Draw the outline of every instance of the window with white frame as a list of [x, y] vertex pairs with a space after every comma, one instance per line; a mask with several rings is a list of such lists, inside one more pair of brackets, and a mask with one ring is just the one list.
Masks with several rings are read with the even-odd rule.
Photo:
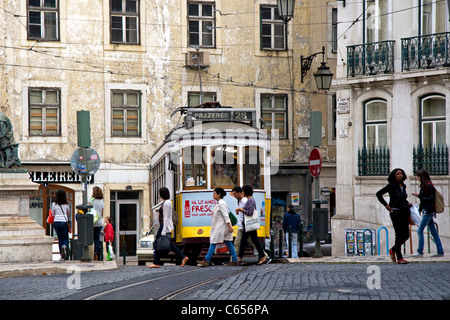
[[420, 112], [421, 128], [421, 142], [424, 147], [439, 147], [446, 144], [446, 101], [444, 96], [438, 95], [431, 95], [421, 99], [421, 108]]
[[110, 24], [111, 32], [111, 43], [130, 44], [139, 44], [139, 0], [110, 0], [110, 12], [111, 20]]
[[388, 37], [388, 20], [389, 0], [374, 0], [372, 1], [366, 1], [366, 42], [370, 43], [382, 41], [386, 41]]
[[287, 138], [287, 112], [288, 96], [284, 94], [261, 94], [261, 111], [262, 119], [261, 128], [267, 130], [269, 136], [273, 136], [273, 130], [278, 130], [279, 138]]
[[59, 40], [59, 0], [27, 0], [27, 17], [28, 21], [27, 25], [28, 29], [28, 39], [49, 41], [54, 41]]
[[[217, 97], [216, 93], [212, 92], [202, 92], [204, 93], [196, 92], [188, 92], [188, 105], [189, 107], [193, 107], [201, 104], [201, 100], [203, 103], [208, 102], [217, 101]], [[202, 96], [202, 99], [199, 98]]]
[[200, 2], [202, 1], [188, 1], [187, 5], [188, 7], [188, 46], [207, 47], [215, 47], [215, 3], [209, 1]]
[[280, 19], [277, 7], [271, 6], [260, 6], [261, 34], [261, 50], [287, 50], [286, 41], [286, 24]]
[[366, 148], [370, 148], [374, 147], [377, 148], [383, 146], [383, 147], [387, 146], [387, 104], [385, 100], [381, 100], [377, 99], [366, 102], [364, 108], [364, 130], [365, 144]]
[[419, 12], [421, 15], [421, 28], [420, 30], [422, 35], [434, 34], [437, 33], [446, 32], [448, 28], [448, 11], [446, 7], [447, 5], [447, 1], [425, 0], [421, 0], [421, 6]]
[[112, 127], [112, 137], [140, 137], [141, 133], [140, 126], [140, 91], [123, 91], [115, 90], [111, 92], [112, 98], [111, 97], [112, 105], [112, 121], [111, 119]]
[[60, 99], [60, 88], [29, 88], [29, 136], [60, 136], [61, 131], [60, 116], [61, 112]]

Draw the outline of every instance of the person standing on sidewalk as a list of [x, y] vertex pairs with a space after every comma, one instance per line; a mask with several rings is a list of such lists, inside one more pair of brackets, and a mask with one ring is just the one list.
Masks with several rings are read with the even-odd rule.
[[66, 192], [62, 189], [57, 189], [55, 196], [55, 202], [52, 203], [52, 207], [51, 209], [54, 216], [54, 221], [53, 226], [58, 237], [58, 241], [60, 254], [61, 257], [60, 260], [67, 260], [68, 258], [69, 235], [70, 215], [70, 208], [69, 204], [67, 200]]
[[298, 235], [300, 230], [301, 222], [300, 216], [294, 211], [294, 206], [289, 204], [288, 209], [289, 209], [285, 214], [283, 218], [283, 231], [284, 229], [288, 249], [290, 248], [289, 239], [289, 227], [292, 239], [292, 251], [291, 258], [298, 258]]
[[423, 231], [427, 225], [437, 247], [437, 253], [431, 257], [440, 257], [445, 256], [440, 238], [435, 226], [433, 218], [436, 218], [436, 213], [435, 198], [436, 190], [429, 175], [428, 171], [424, 169], [420, 169], [417, 174], [417, 179], [420, 183], [420, 193], [412, 193], [412, 195], [420, 199], [420, 203], [419, 210], [422, 214], [422, 218], [419, 226], [417, 230], [418, 238], [418, 245], [417, 252], [412, 257], [423, 257], [424, 239]]
[[[407, 201], [407, 197], [406, 186], [404, 182], [407, 178], [403, 169], [397, 168], [392, 170], [388, 178], [388, 184], [376, 193], [377, 198], [382, 205], [389, 211], [395, 233], [395, 242], [393, 247], [388, 251], [393, 262], [397, 262], [399, 264], [405, 264], [409, 263], [402, 257], [401, 246], [409, 239], [409, 227], [410, 207], [413, 205]], [[384, 200], [383, 195], [388, 193], [390, 198], [389, 204]]]
[[94, 260], [100, 260], [101, 253], [103, 250], [103, 246], [100, 240], [101, 232], [103, 228], [103, 212], [104, 208], [103, 193], [101, 188], [94, 185], [92, 193], [92, 202], [93, 208], [98, 216], [93, 218], [98, 220], [94, 224]]
[[[159, 222], [160, 226], [158, 231], [156, 235], [156, 241], [161, 237], [171, 233], [174, 228], [172, 217], [172, 204], [170, 200], [170, 191], [165, 187], [161, 187], [159, 190], [159, 195], [164, 201], [160, 208], [159, 217]], [[188, 258], [171, 240], [170, 245], [171, 251], [178, 255], [182, 258], [182, 262], [180, 267], [184, 267], [188, 260]], [[147, 268], [159, 268], [161, 264], [160, 257], [161, 259], [161, 251], [155, 248], [154, 261], [152, 265], [147, 266]]]

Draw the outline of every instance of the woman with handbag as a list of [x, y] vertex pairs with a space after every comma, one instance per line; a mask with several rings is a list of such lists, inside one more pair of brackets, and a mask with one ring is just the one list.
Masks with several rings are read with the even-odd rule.
[[417, 252], [412, 257], [423, 257], [424, 239], [423, 231], [427, 225], [433, 238], [437, 248], [437, 253], [431, 257], [440, 257], [445, 256], [440, 238], [435, 226], [433, 218], [436, 218], [436, 212], [435, 201], [436, 190], [429, 175], [428, 171], [424, 169], [420, 169], [417, 174], [417, 179], [420, 184], [420, 193], [412, 193], [412, 195], [418, 197], [420, 200], [419, 212], [422, 212], [422, 218], [418, 228], [417, 227], [418, 241], [418, 247]]
[[233, 261], [227, 265], [230, 266], [238, 266], [238, 259], [233, 244], [233, 228], [230, 221], [228, 210], [228, 206], [226, 202], [223, 198], [225, 197], [226, 193], [222, 187], [216, 187], [213, 192], [213, 199], [217, 202], [212, 211], [211, 221], [210, 244], [208, 252], [203, 261], [199, 261], [198, 264], [201, 267], [208, 267], [211, 261], [211, 259], [215, 251], [217, 244], [222, 243], [226, 244], [230, 252]]
[[[389, 251], [391, 259], [394, 263], [403, 264], [409, 263], [402, 257], [401, 246], [409, 239], [409, 229], [410, 207], [413, 205], [407, 201], [407, 197], [406, 186], [404, 182], [407, 178], [403, 169], [397, 168], [392, 170], [388, 178], [388, 184], [376, 193], [377, 198], [382, 205], [389, 211], [395, 233], [395, 242], [393, 247]], [[390, 200], [389, 204], [384, 200], [383, 195], [388, 193]]]
[[[147, 268], [159, 268], [162, 264], [160, 260], [162, 251], [158, 249], [158, 240], [162, 237], [168, 235], [169, 239], [174, 226], [172, 218], [172, 204], [170, 200], [170, 193], [167, 187], [163, 187], [159, 189], [159, 195], [164, 201], [159, 211], [159, 222], [160, 226], [158, 231], [156, 235], [156, 245], [154, 257], [154, 261], [152, 265], [147, 266]], [[170, 251], [172, 251], [178, 255], [182, 258], [182, 262], [180, 267], [184, 267], [188, 261], [188, 257], [184, 255], [184, 254], [174, 243], [170, 241]]]
[[62, 189], [58, 189], [55, 195], [55, 202], [52, 203], [52, 213], [54, 216], [54, 220], [53, 227], [58, 237], [59, 249], [61, 257], [60, 260], [68, 260], [68, 243], [69, 235], [68, 235], [71, 230], [70, 223], [70, 207], [67, 200], [66, 192]]
[[101, 232], [103, 228], [103, 217], [104, 203], [102, 190], [99, 186], [94, 186], [92, 193], [92, 201], [93, 209], [95, 209], [96, 215], [94, 218], [94, 260], [100, 260], [102, 254], [101, 254], [103, 250], [102, 243], [100, 239]]
[[250, 185], [246, 185], [242, 187], [244, 195], [247, 199], [247, 201], [244, 206], [236, 209], [236, 210], [244, 213], [243, 231], [238, 258], [240, 264], [242, 260], [247, 242], [248, 237], [250, 237], [256, 248], [258, 252], [259, 257], [263, 257], [259, 260], [258, 265], [270, 262], [270, 258], [266, 258], [264, 251], [261, 245], [258, 240], [257, 234], [257, 230], [249, 231], [246, 230], [245, 220], [245, 216], [252, 216], [256, 208], [256, 203], [254, 198], [252, 197], [253, 193], [253, 189]]

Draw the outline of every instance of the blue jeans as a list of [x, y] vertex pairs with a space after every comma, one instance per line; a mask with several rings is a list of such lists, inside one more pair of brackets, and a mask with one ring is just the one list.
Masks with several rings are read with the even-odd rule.
[[433, 216], [432, 214], [423, 214], [422, 217], [420, 224], [417, 230], [418, 238], [419, 239], [417, 252], [420, 254], [423, 254], [424, 242], [424, 230], [427, 225], [430, 231], [430, 232], [433, 237], [437, 247], [437, 250], [438, 254], [444, 254], [444, 253], [440, 238], [437, 231], [434, 223]]
[[69, 243], [68, 245], [69, 240], [68, 235], [68, 224], [65, 222], [54, 222], [53, 225], [53, 227], [58, 237], [59, 247], [61, 253], [61, 250], [62, 246], [67, 246], [65, 247], [69, 248]]
[[[292, 253], [291, 257], [294, 258], [298, 258], [298, 233], [291, 232], [292, 240]], [[286, 236], [286, 240], [288, 247], [288, 251], [289, 249], [289, 234], [287, 231]]]
[[[224, 242], [227, 246], [230, 252], [230, 254], [232, 258], [232, 262], [236, 262], [238, 261], [237, 256], [235, 251], [234, 246], [232, 241], [224, 241]], [[210, 262], [213, 255], [215, 251], [217, 244], [215, 244], [211, 243], [205, 259], [208, 263]]]

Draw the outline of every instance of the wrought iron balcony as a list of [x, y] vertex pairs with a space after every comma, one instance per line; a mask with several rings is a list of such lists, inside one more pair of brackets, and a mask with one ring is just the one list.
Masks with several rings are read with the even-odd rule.
[[441, 66], [446, 67], [450, 67], [450, 59], [449, 55], [450, 47], [450, 32], [441, 33], [425, 35], [418, 37], [402, 38], [402, 71], [420, 69], [426, 69], [439, 67]]
[[381, 41], [383, 42], [378, 42], [348, 46], [347, 49], [347, 77], [353, 77], [361, 75], [366, 75], [389, 74], [394, 72], [394, 45], [395, 41]]
[[430, 175], [449, 175], [449, 164], [448, 149], [447, 145], [433, 146], [424, 147], [420, 144], [417, 148], [413, 148], [413, 169], [415, 174], [422, 168], [426, 169]]
[[374, 146], [367, 148], [364, 146], [358, 150], [358, 176], [385, 176], [389, 175], [390, 171], [390, 153], [388, 147], [383, 147], [375, 148]]

